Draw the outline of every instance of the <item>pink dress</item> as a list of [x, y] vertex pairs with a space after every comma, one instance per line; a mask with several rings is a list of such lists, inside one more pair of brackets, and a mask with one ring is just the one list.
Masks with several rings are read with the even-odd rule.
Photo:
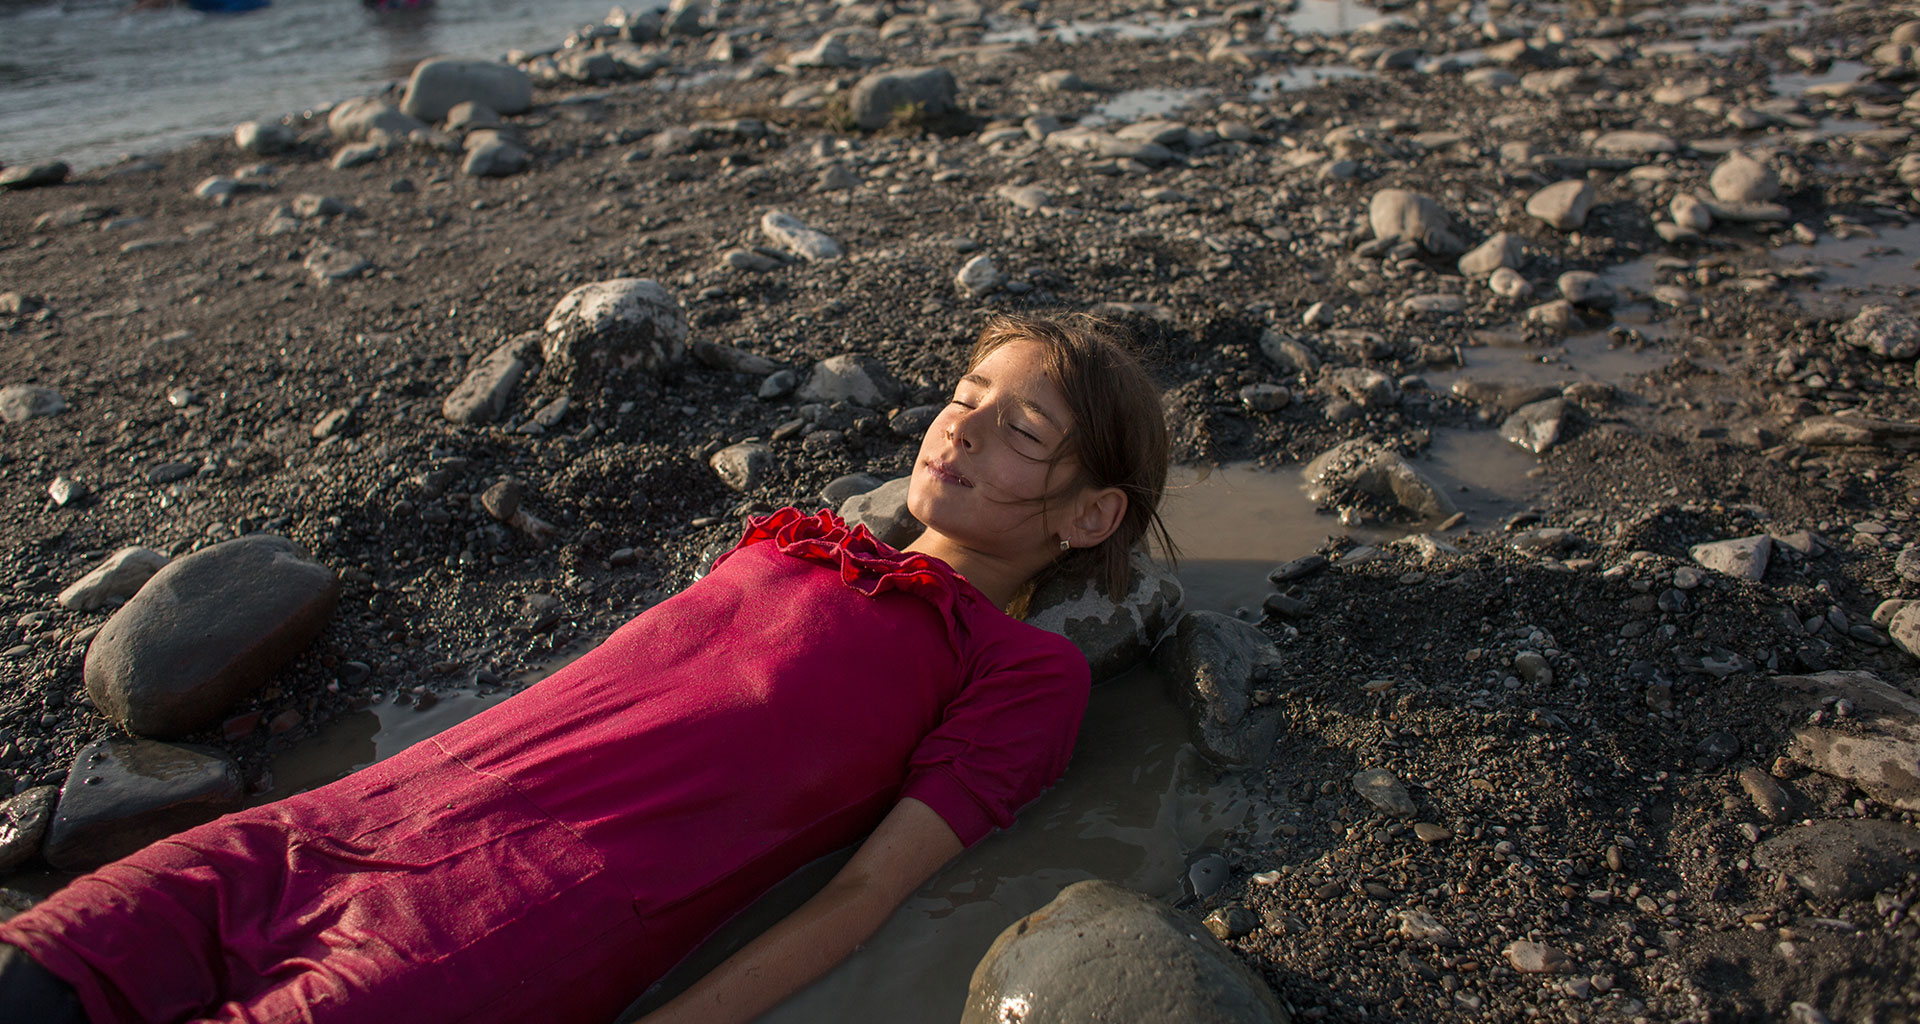
[[81, 878], [0, 927], [0, 940], [17, 945], [74, 986], [95, 1022], [606, 1022], [721, 924], [799, 866], [860, 839], [904, 796], [923, 800], [972, 846], [1063, 773], [1089, 693], [1088, 664], [1067, 640], [1008, 617], [940, 560], [893, 550], [827, 512], [809, 517], [789, 508], [752, 524], [742, 542], [700, 582], [636, 618], [571, 666], [475, 718], [332, 785], [191, 829]]

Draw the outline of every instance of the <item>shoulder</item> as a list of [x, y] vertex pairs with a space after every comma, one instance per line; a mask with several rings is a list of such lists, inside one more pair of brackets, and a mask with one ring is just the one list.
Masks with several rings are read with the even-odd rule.
[[1054, 680], [1059, 687], [1084, 692], [1092, 685], [1087, 657], [1075, 644], [1062, 635], [1011, 617], [994, 608], [989, 616], [982, 616], [975, 632], [978, 641], [975, 657], [976, 674], [982, 675], [1007, 671]]

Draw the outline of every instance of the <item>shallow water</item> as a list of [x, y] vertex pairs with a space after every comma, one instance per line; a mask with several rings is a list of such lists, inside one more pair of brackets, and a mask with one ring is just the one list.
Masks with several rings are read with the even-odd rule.
[[203, 14], [183, 8], [129, 14], [120, 0], [69, 0], [0, 7], [0, 159], [10, 164], [58, 158], [80, 167], [106, 164], [130, 152], [157, 152], [206, 135], [223, 134], [240, 121], [281, 116], [366, 93], [407, 75], [418, 60], [438, 54], [494, 59], [510, 48], [540, 49], [557, 45], [574, 26], [606, 17], [611, 0], [440, 0], [426, 10], [378, 15], [349, 0], [277, 0], [262, 10], [236, 15]]
[[1095, 106], [1090, 115], [1079, 120], [1081, 125], [1090, 127], [1115, 122], [1128, 122], [1165, 117], [1185, 108], [1196, 105], [1209, 94], [1210, 90], [1199, 88], [1141, 88], [1122, 91]]
[[1271, 100], [1277, 93], [1311, 88], [1335, 79], [1377, 77], [1377, 73], [1348, 65], [1333, 64], [1291, 67], [1281, 71], [1264, 73], [1253, 78], [1249, 92], [1250, 98], [1256, 101]]
[[1819, 281], [1795, 287], [1794, 295], [1802, 307], [1825, 316], [1852, 316], [1861, 306], [1875, 302], [1889, 302], [1912, 309], [1916, 287], [1920, 285], [1920, 222], [1897, 227], [1885, 226], [1874, 228], [1875, 237], [1837, 238], [1825, 235], [1812, 246], [1789, 245], [1775, 252], [1775, 262], [1784, 267], [1818, 267], [1824, 275]]

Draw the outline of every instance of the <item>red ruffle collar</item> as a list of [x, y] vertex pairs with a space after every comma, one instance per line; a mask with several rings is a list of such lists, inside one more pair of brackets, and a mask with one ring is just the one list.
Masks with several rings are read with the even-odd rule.
[[863, 523], [850, 527], [836, 514], [826, 508], [811, 516], [790, 507], [750, 520], [745, 533], [734, 549], [715, 562], [716, 568], [737, 550], [770, 540], [780, 553], [837, 569], [845, 585], [871, 598], [892, 590], [916, 596], [935, 606], [947, 623], [950, 637], [958, 651], [962, 626], [956, 607], [956, 601], [986, 601], [984, 596], [945, 562], [923, 553], [900, 551], [876, 539]]

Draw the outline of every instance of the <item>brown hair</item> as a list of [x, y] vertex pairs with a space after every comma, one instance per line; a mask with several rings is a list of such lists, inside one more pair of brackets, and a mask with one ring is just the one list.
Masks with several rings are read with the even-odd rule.
[[[1048, 316], [996, 315], [982, 330], [968, 359], [968, 373], [999, 347], [1018, 341], [1034, 341], [1042, 347], [1044, 373], [1066, 401], [1073, 423], [1050, 460], [1055, 464], [1071, 459], [1078, 470], [1061, 493], [1082, 485], [1119, 488], [1127, 497], [1127, 509], [1117, 529], [1100, 545], [1074, 552], [1032, 582], [1036, 585], [1056, 571], [1079, 570], [1089, 573], [1109, 596], [1119, 600], [1128, 589], [1130, 552], [1150, 535], [1170, 560], [1176, 552], [1158, 510], [1170, 463], [1170, 442], [1158, 390], [1134, 352], [1132, 333], [1118, 323], [1083, 313]], [[1015, 604], [1025, 605], [1026, 593]]]

